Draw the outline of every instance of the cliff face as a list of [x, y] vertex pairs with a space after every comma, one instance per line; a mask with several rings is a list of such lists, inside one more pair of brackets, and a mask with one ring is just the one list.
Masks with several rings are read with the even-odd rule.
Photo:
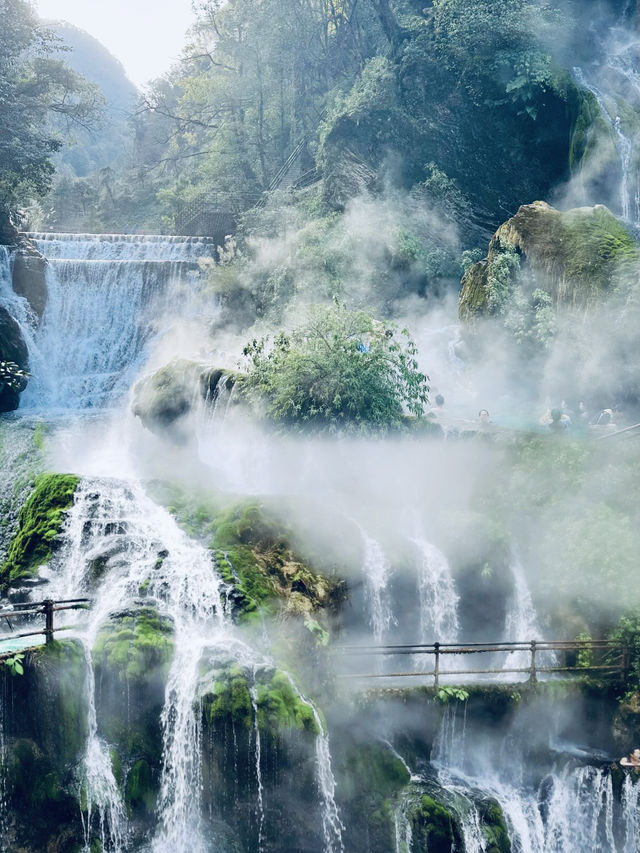
[[[638, 246], [627, 230], [606, 207], [599, 205], [560, 212], [544, 202], [538, 202], [520, 207], [516, 215], [500, 226], [491, 240], [487, 258], [473, 265], [463, 276], [459, 305], [460, 320], [468, 323], [480, 316], [501, 313], [508, 299], [508, 291], [515, 286], [520, 271], [526, 271], [548, 295], [554, 307], [570, 306], [579, 308], [588, 307], [613, 288], [619, 277], [629, 275], [638, 258]], [[505, 293], [496, 293], [501, 278]], [[504, 264], [510, 256], [514, 263]]]

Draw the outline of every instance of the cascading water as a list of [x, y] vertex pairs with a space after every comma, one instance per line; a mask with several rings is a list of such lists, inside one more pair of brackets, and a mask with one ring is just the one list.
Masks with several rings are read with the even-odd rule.
[[[126, 812], [112, 769], [108, 745], [100, 735], [96, 710], [92, 650], [99, 632], [114, 614], [139, 600], [141, 587], [145, 590], [144, 601], [155, 603], [159, 611], [172, 622], [175, 651], [168, 677], [162, 714], [163, 756], [158, 805], [158, 827], [150, 848], [153, 853], [204, 853], [211, 849], [201, 827], [201, 731], [196, 699], [201, 661], [230, 658], [250, 672], [270, 661], [240, 640], [225, 610], [227, 588], [217, 573], [211, 552], [188, 538], [177, 526], [170, 514], [151, 500], [140, 484], [102, 480], [82, 482], [66, 521], [64, 544], [51, 567], [50, 594], [56, 597], [75, 596], [91, 588], [91, 567], [99, 554], [110, 560], [110, 568], [98, 589], [86, 623], [76, 629], [86, 651], [89, 706], [88, 739], [82, 782], [88, 812], [85, 822], [87, 851], [93, 836], [99, 838], [105, 851], [116, 853], [128, 849]], [[312, 703], [301, 697], [312, 708], [320, 733], [316, 739], [316, 766], [326, 853], [342, 853], [341, 827], [334, 796], [335, 787], [326, 732]], [[262, 785], [258, 774], [258, 811], [263, 822]], [[259, 775], [260, 741], [257, 729], [254, 742]]]
[[[585, 765], [569, 757], [552, 761], [550, 769], [532, 773], [527, 764], [525, 739], [501, 738], [499, 742], [479, 743], [477, 737], [470, 740], [466, 731], [466, 707], [462, 720], [456, 707], [446, 708], [431, 757], [442, 786], [449, 791], [464, 794], [472, 806], [476, 793], [493, 798], [499, 803], [506, 821], [513, 850], [519, 853], [584, 853], [588, 850], [598, 850], [604, 853], [630, 853], [640, 848], [638, 813], [640, 806], [640, 779], [625, 778], [619, 800], [614, 797], [612, 774], [608, 766]], [[479, 813], [474, 805], [471, 813], [460, 816], [466, 851], [483, 851], [487, 849], [480, 827]]]
[[574, 78], [578, 86], [591, 92], [599, 105], [602, 117], [609, 126], [617, 151], [620, 165], [620, 181], [618, 193], [619, 213], [636, 231], [640, 230], [640, 184], [637, 152], [638, 140], [634, 138], [633, 121], [629, 122], [624, 113], [637, 112], [640, 96], [640, 82], [637, 34], [634, 27], [625, 23], [630, 10], [624, 8], [619, 21], [609, 26], [603, 26], [601, 22], [593, 23], [590, 28], [592, 43], [596, 47], [597, 61], [573, 69]]
[[48, 300], [46, 309], [32, 349], [31, 364], [32, 379], [22, 398], [21, 408], [74, 410], [111, 406], [128, 388], [140, 367], [150, 341], [159, 331], [157, 321], [170, 301], [179, 298], [170, 288], [180, 282], [188, 289], [197, 289], [198, 260], [211, 245], [193, 238], [153, 237], [110, 235], [75, 235], [33, 234], [33, 238], [49, 262], [47, 273]]
[[365, 531], [361, 530], [363, 539], [364, 553], [362, 571], [365, 593], [365, 602], [369, 616], [370, 626], [375, 642], [379, 644], [383, 642], [391, 628], [396, 624], [390, 599], [389, 583], [391, 576], [391, 565], [379, 542], [369, 536]]
[[[510, 563], [510, 569], [513, 581], [513, 592], [505, 621], [504, 642], [524, 642], [541, 640], [542, 636], [538, 624], [537, 615], [522, 563], [517, 553], [512, 553]], [[530, 652], [526, 650], [509, 652], [504, 660], [503, 669], [508, 670], [527, 670], [530, 665]], [[536, 659], [539, 666], [554, 666], [557, 662], [554, 652], [544, 651], [538, 654]], [[510, 681], [517, 680], [517, 673], [505, 673], [505, 679]], [[527, 678], [527, 674], [522, 674], [521, 678]]]
[[620, 163], [619, 213], [624, 220], [633, 224], [637, 228], [640, 224], [640, 201], [638, 192], [638, 177], [632, 173], [634, 141], [624, 132], [620, 116], [610, 107], [611, 100], [607, 98], [598, 86], [588, 81], [583, 70], [575, 65], [573, 72], [576, 81], [580, 87], [588, 90], [593, 94], [599, 106], [603, 117], [611, 129], [615, 142]]
[[420, 612], [420, 643], [431, 643], [435, 641], [443, 643], [452, 643], [457, 641], [459, 628], [457, 609], [459, 599], [449, 564], [444, 554], [435, 546], [423, 538], [416, 538], [412, 540], [417, 552], [417, 569]]

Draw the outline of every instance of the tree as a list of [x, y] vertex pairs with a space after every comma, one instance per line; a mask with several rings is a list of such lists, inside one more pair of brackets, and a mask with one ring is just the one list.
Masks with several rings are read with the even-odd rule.
[[78, 122], [85, 127], [90, 126], [99, 111], [101, 101], [96, 87], [89, 84], [62, 61], [50, 55], [56, 46], [55, 38], [41, 26], [30, 4], [22, 0], [0, 0], [0, 157], [0, 216], [11, 218], [23, 202], [31, 196], [43, 196], [49, 188], [54, 169], [50, 156], [61, 147], [62, 142], [58, 133], [52, 130], [51, 118], [55, 116], [59, 127]]
[[281, 426], [296, 431], [367, 433], [401, 428], [407, 424], [407, 414], [420, 418], [428, 401], [428, 379], [418, 368], [416, 348], [405, 329], [400, 332], [393, 326], [380, 323], [364, 311], [349, 311], [343, 303], [336, 302], [333, 306], [315, 306], [310, 311], [307, 321], [290, 333], [281, 332], [269, 347], [268, 339], [254, 340], [245, 347], [244, 352], [251, 362], [244, 389], [249, 398], [262, 405], [267, 417]]

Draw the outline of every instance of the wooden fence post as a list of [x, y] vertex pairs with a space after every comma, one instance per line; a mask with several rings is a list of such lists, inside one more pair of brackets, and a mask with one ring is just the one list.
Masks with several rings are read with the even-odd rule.
[[439, 683], [439, 667], [440, 647], [440, 643], [436, 642], [434, 645], [435, 654], [434, 673], [434, 687], [438, 689]]
[[530, 679], [529, 677], [530, 682], [535, 683], [537, 682], [536, 667], [535, 657], [536, 653], [536, 641], [532, 640], [530, 645], [531, 649]]
[[53, 617], [54, 600], [48, 599], [43, 602], [45, 617], [45, 640], [46, 644], [51, 644], [54, 638]]

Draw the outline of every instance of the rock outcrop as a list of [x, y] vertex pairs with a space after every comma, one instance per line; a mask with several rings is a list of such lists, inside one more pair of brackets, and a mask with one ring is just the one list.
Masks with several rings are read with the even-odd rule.
[[0, 244], [8, 246], [15, 250], [15, 254], [13, 266], [13, 289], [17, 294], [26, 298], [36, 316], [41, 319], [45, 309], [48, 295], [47, 291], [46, 274], [47, 261], [37, 248], [34, 242], [17, 230], [6, 217], [0, 217]]
[[185, 420], [199, 400], [211, 399], [224, 388], [230, 391], [237, 382], [239, 374], [218, 368], [214, 368], [197, 362], [181, 359], [175, 359], [154, 373], [143, 378], [135, 385], [132, 411], [150, 431], [179, 443], [186, 441], [187, 435]]
[[[21, 370], [27, 370], [29, 366], [28, 350], [18, 323], [4, 307], [0, 305], [0, 362], [12, 362]], [[18, 408], [20, 393], [23, 389], [19, 386], [2, 381], [0, 376], [0, 412], [12, 411]]]
[[[526, 270], [548, 294], [554, 307], [568, 306], [580, 308], [588, 307], [609, 291], [620, 276], [627, 274], [638, 259], [638, 246], [633, 237], [604, 205], [560, 211], [543, 202], [537, 201], [520, 207], [516, 215], [500, 226], [491, 240], [487, 258], [473, 265], [463, 276], [458, 315], [463, 322], [470, 323], [477, 317], [501, 313], [501, 300], [495, 292], [500, 276], [498, 268], [501, 264], [506, 285], [515, 283], [519, 270]], [[516, 260], [505, 270], [504, 260], [510, 256]]]

